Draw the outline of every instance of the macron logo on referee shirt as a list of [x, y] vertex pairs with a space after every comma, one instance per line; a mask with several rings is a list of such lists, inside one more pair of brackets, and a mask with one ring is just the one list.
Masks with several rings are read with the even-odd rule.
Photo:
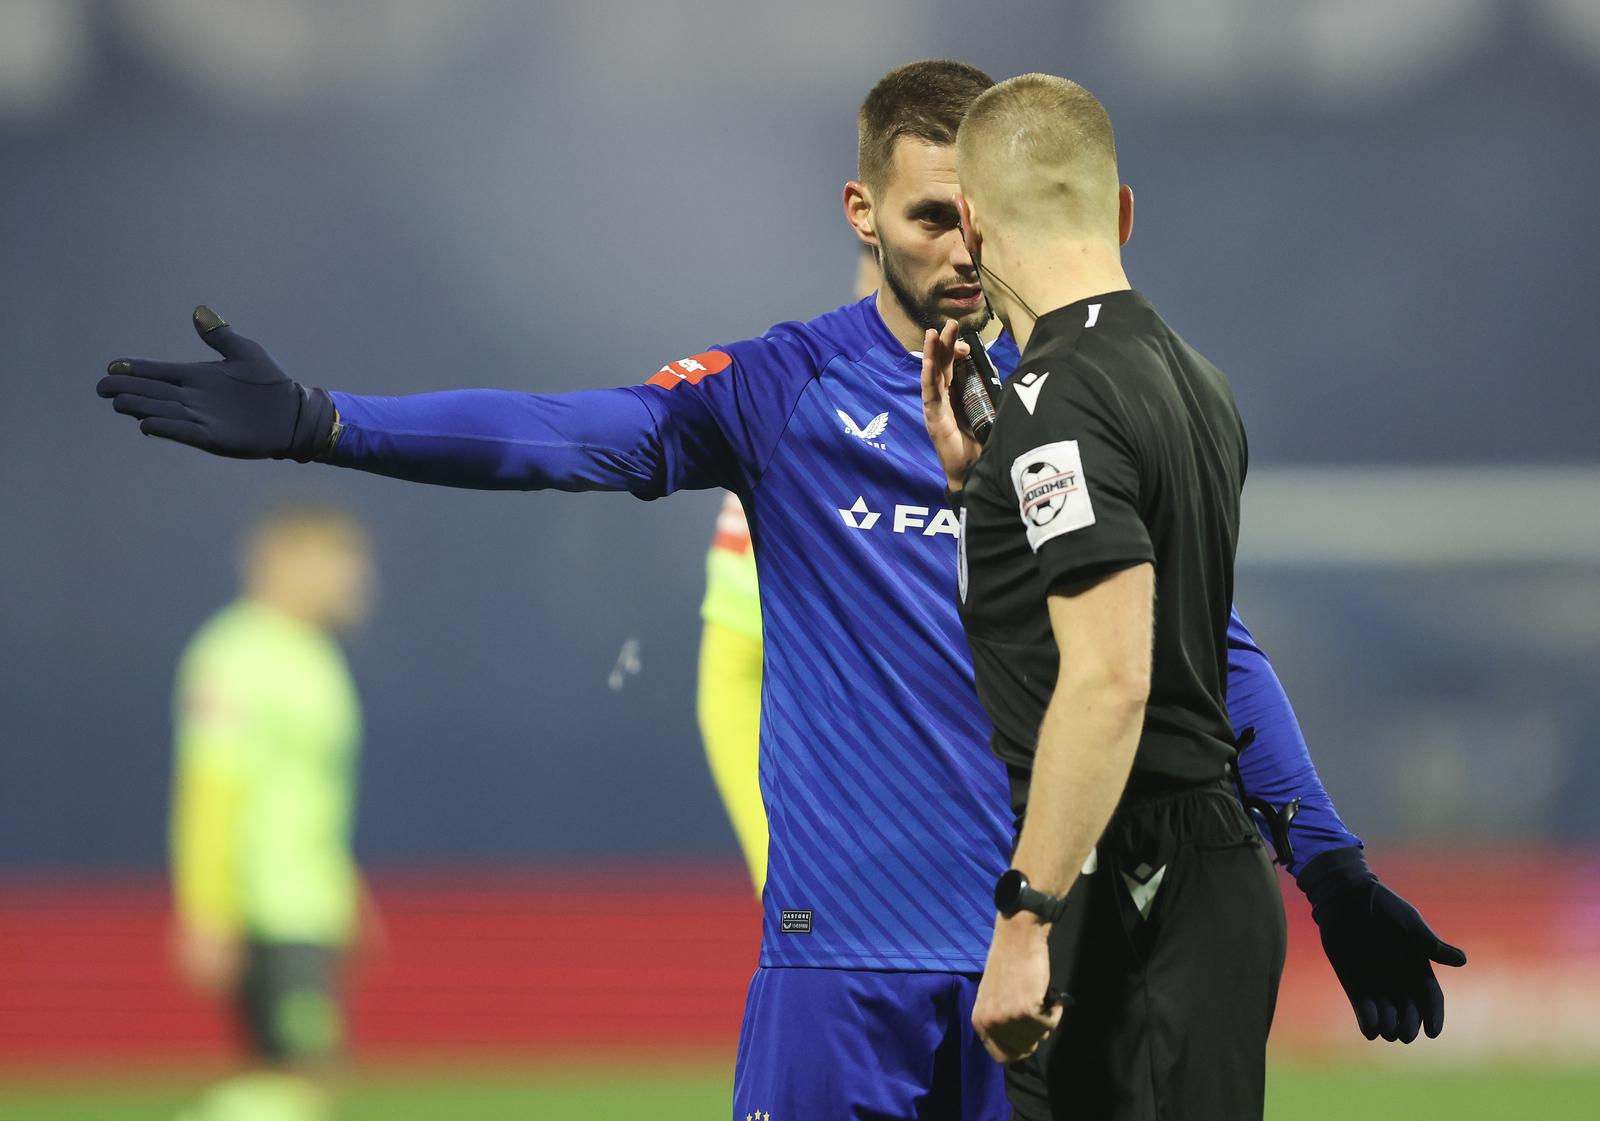
[[1045, 374], [1028, 373], [1016, 382], [1017, 394], [1031, 415], [1035, 412], [1037, 401], [1043, 385], [1049, 374], [1048, 370]]

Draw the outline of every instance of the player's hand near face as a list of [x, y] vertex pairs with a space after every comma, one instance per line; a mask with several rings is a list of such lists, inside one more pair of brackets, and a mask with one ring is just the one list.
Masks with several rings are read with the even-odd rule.
[[115, 411], [140, 419], [140, 431], [179, 442], [219, 455], [240, 458], [292, 458], [306, 463], [327, 450], [337, 416], [328, 392], [307, 388], [289, 378], [260, 344], [237, 333], [209, 307], [196, 307], [192, 322], [199, 337], [222, 357], [219, 361], [175, 363], [141, 359], [113, 360], [96, 388], [99, 396], [112, 399]]
[[1050, 978], [1047, 938], [1048, 928], [1031, 915], [1021, 914], [1011, 919], [999, 918], [975, 1002], [972, 1022], [990, 1055], [998, 1062], [1010, 1063], [1030, 1056], [1061, 1020], [1062, 1008], [1058, 1003], [1045, 1008]]
[[981, 452], [981, 447], [961, 422], [955, 405], [950, 396], [955, 360], [970, 353], [970, 346], [959, 338], [959, 324], [954, 320], [947, 320], [942, 330], [929, 329], [925, 334], [921, 378], [921, 393], [925, 424], [941, 463], [950, 489], [954, 492], [962, 487], [966, 474]]

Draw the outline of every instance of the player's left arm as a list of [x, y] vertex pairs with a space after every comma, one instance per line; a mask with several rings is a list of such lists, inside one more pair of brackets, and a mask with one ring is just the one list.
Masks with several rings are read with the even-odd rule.
[[1467, 958], [1461, 950], [1442, 941], [1413, 906], [1381, 882], [1366, 862], [1361, 840], [1343, 824], [1317, 773], [1295, 713], [1268, 658], [1235, 611], [1229, 622], [1229, 714], [1243, 745], [1237, 765], [1246, 799], [1265, 806], [1254, 815], [1310, 902], [1326, 954], [1355, 1011], [1358, 1027], [1366, 1037], [1411, 1043], [1421, 1031], [1434, 1038], [1443, 1028], [1444, 1002], [1432, 965], [1461, 966]]
[[1230, 720], [1241, 744], [1238, 766], [1241, 787], [1254, 808], [1253, 818], [1287, 870], [1296, 875], [1315, 857], [1336, 849], [1361, 847], [1363, 841], [1343, 823], [1316, 770], [1293, 707], [1270, 660], [1234, 608], [1230, 615], [1227, 633], [1228, 665], [1227, 701]]

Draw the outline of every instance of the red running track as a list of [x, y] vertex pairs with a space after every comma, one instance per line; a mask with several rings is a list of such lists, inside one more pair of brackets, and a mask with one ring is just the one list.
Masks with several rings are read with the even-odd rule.
[[[460, 870], [385, 872], [372, 876], [387, 933], [387, 949], [357, 973], [351, 1010], [355, 1047], [367, 1059], [437, 1051], [480, 1053], [559, 1053], [607, 1050], [731, 1050], [757, 949], [759, 913], [740, 867], [731, 865], [618, 865], [526, 871]], [[83, 1061], [184, 1061], [225, 1056], [232, 1050], [231, 1026], [221, 1012], [181, 990], [166, 965], [167, 895], [159, 876], [0, 880], [0, 1067]], [[1600, 1052], [1600, 859], [1595, 853], [1429, 856], [1379, 853], [1373, 858], [1383, 875], [1422, 907], [1442, 936], [1467, 948], [1469, 968], [1445, 978], [1449, 1010], [1446, 1039], [1429, 1045], [1441, 1054]], [[1363, 1048], [1297, 891], [1284, 880], [1291, 944], [1275, 1033], [1277, 1046], [1302, 1051]]]

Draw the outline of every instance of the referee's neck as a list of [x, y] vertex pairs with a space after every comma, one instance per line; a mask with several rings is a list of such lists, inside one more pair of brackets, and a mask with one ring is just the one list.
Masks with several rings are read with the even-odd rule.
[[1120, 249], [1095, 241], [1062, 240], [1035, 242], [1006, 262], [1010, 254], [1000, 254], [990, 271], [1014, 290], [1014, 296], [1001, 295], [1006, 307], [1005, 319], [1019, 348], [1026, 351], [1035, 323], [1034, 314], [1040, 316], [1096, 295], [1126, 290], [1131, 287], [1120, 260]]

